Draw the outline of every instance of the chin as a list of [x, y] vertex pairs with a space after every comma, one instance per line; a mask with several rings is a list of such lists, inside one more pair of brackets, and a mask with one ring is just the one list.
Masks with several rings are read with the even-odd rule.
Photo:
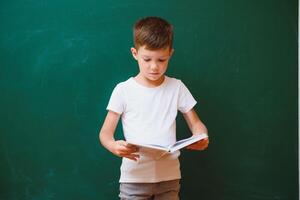
[[148, 80], [155, 81], [159, 81], [157, 80], [161, 79], [161, 75], [160, 77], [155, 78], [157, 77], [148, 77]]
[[152, 75], [148, 76], [148, 79], [153, 80], [158, 80], [162, 78], [164, 76], [160, 74], [158, 75], [154, 75], [150, 76]]

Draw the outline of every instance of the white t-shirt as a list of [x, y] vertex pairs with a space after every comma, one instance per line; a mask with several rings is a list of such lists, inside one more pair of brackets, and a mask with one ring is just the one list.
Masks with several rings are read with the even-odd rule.
[[[144, 143], [156, 144], [166, 146], [173, 144], [176, 140], [176, 118], [178, 110], [185, 113], [191, 110], [197, 103], [185, 85], [180, 80], [165, 76], [164, 82], [160, 86], [152, 88], [145, 87], [135, 81], [133, 77], [124, 82], [119, 83], [113, 90], [107, 109], [115, 112], [121, 115], [124, 136], [126, 140]], [[120, 182], [130, 182], [151, 183], [177, 179], [181, 179], [180, 170], [180, 166], [178, 158], [180, 152], [178, 151], [172, 154], [167, 154], [160, 158], [156, 158], [140, 151], [140, 157], [138, 162], [125, 158], [122, 159]]]

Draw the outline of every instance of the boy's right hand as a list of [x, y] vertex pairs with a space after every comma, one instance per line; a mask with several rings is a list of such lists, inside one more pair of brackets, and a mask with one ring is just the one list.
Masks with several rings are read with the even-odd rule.
[[138, 147], [134, 146], [135, 145], [130, 144], [123, 140], [117, 140], [119, 141], [115, 141], [112, 148], [112, 153], [120, 157], [125, 157], [131, 160], [137, 161], [139, 157], [139, 154], [135, 153], [138, 152]]

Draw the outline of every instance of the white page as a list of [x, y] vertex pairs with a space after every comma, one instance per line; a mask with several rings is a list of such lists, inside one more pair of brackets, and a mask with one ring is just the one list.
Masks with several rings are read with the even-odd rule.
[[194, 135], [188, 138], [181, 140], [177, 141], [170, 149], [170, 152], [174, 152], [180, 149], [196, 142], [208, 137], [207, 134], [203, 133], [195, 135]]

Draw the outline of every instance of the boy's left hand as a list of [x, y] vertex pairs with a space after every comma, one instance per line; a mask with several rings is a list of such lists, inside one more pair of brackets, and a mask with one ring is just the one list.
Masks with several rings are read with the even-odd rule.
[[194, 150], [204, 150], [208, 147], [209, 141], [209, 140], [210, 139], [207, 138], [203, 139], [199, 141], [188, 146], [187, 145], [187, 149]]

